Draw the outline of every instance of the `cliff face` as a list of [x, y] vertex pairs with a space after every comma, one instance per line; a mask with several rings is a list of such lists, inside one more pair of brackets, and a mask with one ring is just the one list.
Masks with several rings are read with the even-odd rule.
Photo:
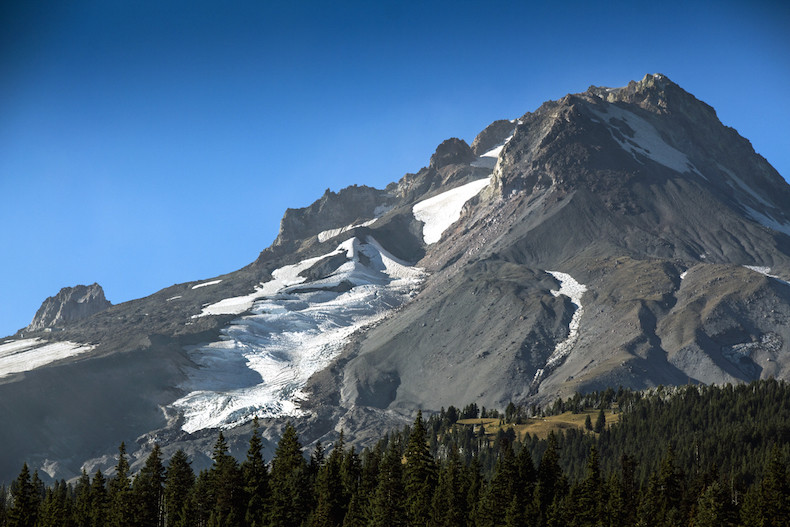
[[95, 283], [89, 286], [79, 285], [72, 287], [66, 287], [60, 290], [58, 294], [45, 300], [35, 315], [31, 323], [26, 329], [30, 331], [36, 331], [51, 327], [61, 326], [84, 319], [96, 313], [103, 311], [112, 305], [105, 297], [102, 287]]

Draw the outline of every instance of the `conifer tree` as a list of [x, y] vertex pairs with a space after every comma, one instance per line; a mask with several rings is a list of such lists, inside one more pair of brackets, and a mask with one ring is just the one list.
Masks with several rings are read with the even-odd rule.
[[316, 507], [310, 524], [314, 527], [332, 527], [342, 524], [345, 516], [347, 503], [344, 492], [341, 476], [343, 461], [343, 441], [342, 437], [336, 442], [326, 462], [320, 469], [316, 480], [315, 491]]
[[494, 474], [485, 491], [481, 500], [477, 518], [479, 527], [496, 527], [504, 525], [505, 516], [503, 512], [507, 511], [515, 497], [518, 509], [524, 506], [516, 497], [516, 484], [518, 477], [518, 473], [512, 448], [510, 443], [506, 443], [497, 462]]
[[298, 440], [295, 428], [289, 422], [277, 447], [271, 466], [270, 484], [271, 494], [269, 513], [269, 526], [274, 527], [299, 527], [307, 517], [309, 510], [309, 485], [308, 466], [302, 454], [302, 446]]
[[73, 501], [70, 499], [68, 486], [64, 480], [53, 482], [53, 485], [45, 490], [45, 497], [41, 506], [37, 523], [38, 527], [70, 527], [74, 525], [73, 516]]
[[261, 527], [265, 519], [265, 508], [269, 495], [269, 477], [268, 470], [262, 455], [262, 441], [260, 436], [258, 419], [256, 416], [253, 421], [253, 432], [249, 442], [249, 446], [246, 459], [241, 466], [246, 503], [245, 510], [245, 525], [252, 527]]
[[12, 504], [8, 511], [6, 523], [7, 527], [33, 527], [36, 522], [39, 504], [37, 496], [37, 491], [32, 482], [28, 466], [24, 463], [20, 474], [11, 486], [11, 490]]
[[91, 501], [91, 485], [90, 478], [83, 467], [80, 477], [75, 484], [74, 493], [74, 505], [73, 514], [74, 522], [77, 527], [89, 527], [90, 523]]
[[137, 524], [142, 526], [159, 527], [164, 525], [164, 492], [165, 469], [162, 462], [161, 450], [158, 444], [155, 444], [144, 466], [134, 480], [132, 486], [132, 492], [134, 496], [135, 508], [134, 518]]
[[432, 524], [437, 527], [462, 527], [466, 525], [468, 510], [466, 499], [468, 490], [468, 483], [465, 479], [457, 449], [452, 445], [447, 461], [440, 471], [438, 482], [432, 501]]
[[396, 441], [392, 441], [389, 446], [379, 467], [378, 478], [378, 483], [370, 503], [369, 522], [369, 527], [401, 527], [407, 525], [407, 519], [405, 509], [405, 504], [400, 446]]
[[436, 467], [428, 445], [427, 431], [422, 416], [423, 412], [419, 411], [411, 431], [405, 453], [404, 475], [406, 499], [406, 513], [410, 525], [416, 526], [425, 524], [431, 514], [431, 502], [436, 482]]
[[214, 498], [211, 478], [207, 470], [201, 470], [190, 490], [189, 494], [175, 523], [176, 527], [207, 527], [213, 510]]
[[603, 408], [601, 408], [595, 423], [594, 430], [595, 433], [602, 433], [605, 428], [606, 421], [604, 412]]
[[557, 450], [557, 438], [553, 431], [549, 434], [547, 448], [542, 457], [538, 467], [536, 495], [540, 516], [545, 517], [553, 501], [561, 483], [562, 474], [559, 464], [559, 456]]
[[106, 484], [106, 479], [98, 468], [92, 480], [90, 493], [91, 495], [90, 521], [91, 527], [103, 527], [109, 524], [107, 520], [109, 509], [109, 497]]
[[214, 462], [209, 472], [209, 477], [213, 498], [213, 507], [210, 518], [210, 524], [217, 527], [234, 526], [240, 525], [244, 516], [243, 510], [243, 486], [241, 472], [237, 462], [228, 452], [228, 447], [223, 434], [220, 430], [213, 451], [212, 458]]
[[178, 524], [184, 513], [183, 509], [192, 488], [195, 483], [195, 476], [187, 456], [183, 450], [179, 448], [170, 459], [166, 470], [164, 488], [164, 499], [165, 521], [166, 527], [173, 527]]
[[110, 480], [109, 487], [109, 502], [108, 525], [111, 527], [127, 527], [133, 524], [134, 513], [131, 503], [131, 483], [129, 475], [129, 464], [126, 455], [125, 443], [123, 441], [119, 447], [118, 461], [115, 468], [115, 476]]
[[365, 527], [368, 522], [365, 514], [366, 508], [366, 501], [362, 492], [357, 490], [351, 497], [342, 525], [342, 527]]

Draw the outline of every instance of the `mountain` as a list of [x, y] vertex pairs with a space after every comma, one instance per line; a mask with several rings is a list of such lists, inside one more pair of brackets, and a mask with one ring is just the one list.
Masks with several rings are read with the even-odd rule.
[[306, 441], [331, 440], [342, 428], [351, 443], [363, 444], [386, 428], [413, 421], [414, 410], [436, 411], [451, 404], [504, 408], [508, 402], [544, 406], [560, 396], [620, 385], [637, 389], [660, 385], [739, 382], [768, 377], [790, 377], [790, 186], [736, 131], [721, 124], [712, 108], [658, 73], [621, 88], [596, 87], [546, 103], [517, 119], [494, 121], [469, 144], [455, 137], [439, 144], [428, 165], [381, 190], [358, 185], [326, 194], [307, 208], [286, 210], [276, 241], [244, 269], [203, 281], [178, 284], [141, 299], [113, 306], [50, 331], [26, 329], [0, 343], [0, 417], [8, 424], [0, 433], [2, 479], [12, 479], [24, 460], [55, 478], [112, 466], [117, 444], [125, 440], [137, 464], [156, 441], [168, 452], [185, 447], [197, 468], [207, 462], [218, 426], [224, 429], [233, 452], [244, 452], [251, 417], [261, 416], [269, 449], [287, 420], [293, 420]]
[[89, 286], [79, 285], [75, 287], [63, 287], [56, 296], [47, 298], [36, 313], [31, 323], [26, 329], [33, 332], [67, 324], [86, 318], [109, 307], [111, 303], [105, 298], [103, 288], [95, 283]]

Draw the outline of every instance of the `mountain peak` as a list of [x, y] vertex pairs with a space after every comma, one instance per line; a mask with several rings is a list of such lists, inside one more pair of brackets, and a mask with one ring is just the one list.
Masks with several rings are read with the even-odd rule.
[[26, 329], [31, 332], [55, 326], [60, 326], [83, 319], [106, 309], [112, 305], [105, 297], [102, 287], [97, 282], [88, 286], [80, 285], [73, 287], [64, 287], [54, 297], [49, 297], [44, 301], [34, 317], [31, 323]]

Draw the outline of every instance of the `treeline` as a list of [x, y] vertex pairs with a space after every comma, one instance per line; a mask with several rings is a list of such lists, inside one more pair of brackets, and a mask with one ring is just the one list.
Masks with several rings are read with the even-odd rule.
[[[359, 453], [340, 438], [329, 450], [318, 444], [307, 457], [294, 428], [288, 424], [270, 463], [264, 462], [258, 425], [254, 426], [246, 458], [240, 462], [231, 456], [221, 432], [213, 449], [213, 466], [195, 474], [184, 451], [178, 451], [165, 464], [158, 446], [153, 449], [140, 473], [132, 477], [123, 443], [113, 477], [85, 473], [72, 485], [61, 481], [47, 487], [25, 465], [16, 480], [0, 493], [0, 526], [155, 526], [437, 526], [485, 527], [504, 526], [651, 526], [790, 525], [790, 483], [787, 466], [790, 443], [790, 389], [786, 383], [770, 380], [735, 386], [662, 388], [640, 393], [622, 389], [575, 396], [544, 409], [509, 405], [504, 411], [479, 409], [473, 403], [460, 410], [452, 406], [424, 420], [420, 412], [412, 425], [383, 437], [376, 445]], [[527, 420], [565, 412], [591, 411], [621, 412], [619, 423], [599, 430], [573, 429], [551, 434], [545, 439], [519, 433]], [[497, 427], [462, 424], [458, 420], [480, 417], [494, 418]]]

